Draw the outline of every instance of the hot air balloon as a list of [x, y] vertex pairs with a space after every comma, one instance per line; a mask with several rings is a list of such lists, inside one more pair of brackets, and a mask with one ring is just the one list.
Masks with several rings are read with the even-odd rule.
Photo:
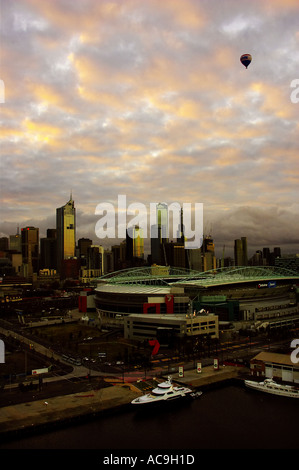
[[247, 68], [251, 62], [252, 58], [253, 57], [249, 54], [243, 54], [240, 58], [241, 63]]

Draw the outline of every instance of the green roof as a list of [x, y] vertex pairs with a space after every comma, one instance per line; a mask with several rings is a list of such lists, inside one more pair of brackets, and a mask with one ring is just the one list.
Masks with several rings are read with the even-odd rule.
[[207, 286], [233, 284], [239, 283], [284, 280], [291, 280], [295, 282], [299, 282], [299, 273], [281, 267], [273, 266], [242, 266], [222, 268], [203, 272], [173, 267], [154, 267], [150, 267], [132, 268], [113, 272], [98, 278], [98, 282], [103, 282], [111, 284], [127, 284], [131, 285], [135, 284], [146, 285], [166, 285]]

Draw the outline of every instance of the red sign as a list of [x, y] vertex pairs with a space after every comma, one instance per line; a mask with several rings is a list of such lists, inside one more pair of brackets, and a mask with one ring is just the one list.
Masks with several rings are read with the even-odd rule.
[[153, 356], [157, 354], [159, 350], [160, 346], [160, 345], [157, 339], [153, 339], [155, 340], [149, 340], [149, 345], [152, 346], [153, 346], [152, 355]]

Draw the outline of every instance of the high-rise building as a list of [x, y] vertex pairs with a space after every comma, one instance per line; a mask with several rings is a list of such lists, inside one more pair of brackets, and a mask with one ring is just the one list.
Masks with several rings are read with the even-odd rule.
[[40, 238], [40, 269], [57, 269], [57, 234], [56, 229], [47, 229], [47, 238]]
[[33, 273], [37, 273], [39, 268], [39, 229], [34, 227], [30, 227], [26, 227], [21, 229], [22, 251], [22, 258], [23, 264], [26, 268], [24, 272], [29, 278]]
[[91, 246], [92, 244], [92, 240], [87, 238], [81, 238], [78, 240], [78, 244], [77, 255], [79, 258], [81, 267], [86, 266], [87, 266], [87, 256], [88, 250]]
[[0, 240], [0, 251], [7, 251], [9, 248], [9, 241], [8, 237], [1, 237]]
[[86, 258], [89, 246], [90, 248], [92, 244], [92, 240], [87, 238], [81, 238], [78, 240], [78, 244], [79, 252], [80, 257], [84, 257]]
[[137, 226], [130, 227], [127, 229], [126, 242], [126, 259], [130, 261], [134, 258], [139, 258], [143, 259], [144, 257], [144, 242], [143, 229], [136, 225]]
[[169, 230], [168, 211], [168, 207], [166, 203], [158, 203], [156, 207], [156, 221], [158, 228], [158, 233], [157, 235], [162, 243], [168, 243], [169, 239]]
[[212, 236], [207, 236], [203, 238], [202, 253], [202, 270], [205, 271], [209, 271], [215, 269], [216, 269], [216, 264], [215, 247], [214, 240], [210, 237]]
[[9, 238], [9, 248], [10, 250], [14, 250], [18, 252], [21, 252], [22, 250], [22, 243], [21, 236], [19, 233], [19, 226], [17, 229], [17, 233], [14, 235], [10, 235]]
[[60, 208], [56, 208], [56, 220], [57, 242], [57, 268], [60, 273], [62, 269], [62, 264], [64, 260], [70, 259], [75, 257], [76, 241], [76, 211], [74, 206], [74, 202], [71, 195], [69, 201], [65, 205]]
[[167, 262], [167, 264], [171, 266], [176, 267], [186, 268], [186, 251], [183, 243], [179, 242], [170, 242], [163, 245]]
[[166, 203], [158, 203], [156, 207], [156, 223], [150, 227], [151, 249], [151, 253], [152, 263], [156, 264], [167, 265], [167, 258], [166, 253], [165, 246], [169, 241], [169, 228], [168, 211], [168, 207]]
[[241, 237], [241, 239], [236, 239], [234, 243], [234, 248], [235, 266], [247, 266], [248, 264], [247, 243], [247, 238], [245, 237]]

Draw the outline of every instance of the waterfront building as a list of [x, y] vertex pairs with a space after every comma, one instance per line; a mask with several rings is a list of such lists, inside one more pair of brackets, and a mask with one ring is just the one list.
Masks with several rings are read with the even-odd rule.
[[74, 202], [71, 195], [69, 201], [65, 205], [60, 208], [56, 208], [56, 219], [57, 241], [57, 268], [60, 273], [62, 269], [62, 264], [64, 260], [70, 259], [75, 257], [76, 241], [76, 211], [74, 206]]
[[250, 372], [252, 376], [278, 380], [284, 382], [296, 383], [299, 384], [299, 364], [292, 361], [290, 354], [285, 354], [263, 351], [258, 354], [251, 359], [250, 364]]

